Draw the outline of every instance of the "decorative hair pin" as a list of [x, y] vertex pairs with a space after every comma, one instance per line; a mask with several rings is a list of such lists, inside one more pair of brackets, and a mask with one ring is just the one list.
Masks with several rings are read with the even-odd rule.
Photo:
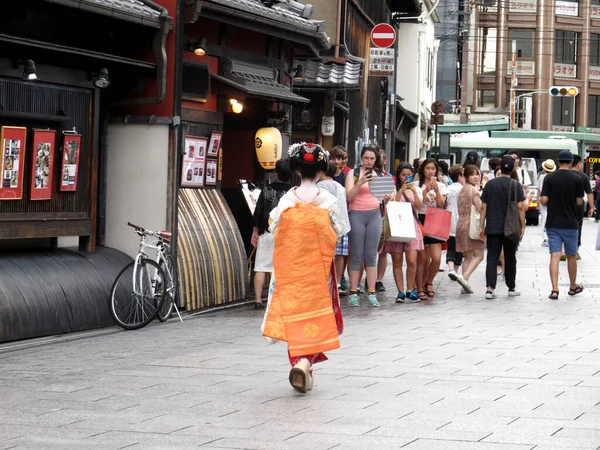
[[320, 161], [329, 159], [329, 153], [322, 146], [318, 144], [302, 142], [303, 143], [294, 144], [290, 146], [288, 150], [288, 154], [290, 158], [301, 158], [300, 152], [304, 148], [305, 153], [302, 157], [303, 160], [307, 162], [314, 162], [315, 160]]

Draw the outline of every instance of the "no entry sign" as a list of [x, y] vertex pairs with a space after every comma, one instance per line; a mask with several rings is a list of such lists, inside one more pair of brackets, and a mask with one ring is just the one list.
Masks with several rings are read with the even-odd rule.
[[377, 47], [382, 48], [386, 48], [391, 47], [394, 43], [396, 39], [396, 32], [394, 28], [390, 25], [385, 23], [380, 23], [374, 27], [371, 33], [372, 43]]

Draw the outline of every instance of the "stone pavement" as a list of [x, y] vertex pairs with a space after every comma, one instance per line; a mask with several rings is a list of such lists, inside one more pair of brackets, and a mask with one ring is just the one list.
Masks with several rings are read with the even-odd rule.
[[538, 450], [600, 449], [600, 288], [599, 253], [594, 251], [596, 223], [586, 221], [581, 266], [581, 281], [587, 286], [582, 296], [567, 298], [566, 263], [562, 264], [561, 300], [549, 301], [548, 261], [538, 227], [529, 228], [519, 253], [518, 281], [524, 295], [510, 300], [502, 287], [496, 300], [484, 300], [483, 266], [472, 281], [480, 290], [472, 296], [458, 294], [460, 288], [440, 273], [437, 299], [413, 305], [394, 305], [395, 292], [389, 288], [380, 308], [369, 308], [365, 298], [358, 309], [344, 307], [346, 326], [340, 350], [329, 353], [330, 360], [315, 367], [316, 388], [307, 395], [296, 394], [287, 383], [288, 367], [285, 344], [268, 346], [259, 334], [261, 314], [247, 307], [187, 318], [183, 324], [173, 320], [132, 333], [113, 329], [0, 345], [0, 449], [275, 449]]

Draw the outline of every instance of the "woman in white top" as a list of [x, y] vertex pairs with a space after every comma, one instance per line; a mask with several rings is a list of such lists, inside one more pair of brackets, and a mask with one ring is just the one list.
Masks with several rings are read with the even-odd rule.
[[[425, 251], [419, 252], [418, 258], [417, 273], [417, 281], [420, 299], [424, 300], [435, 296], [433, 285], [434, 278], [438, 274], [441, 262], [442, 246], [442, 241], [426, 236], [424, 238]], [[418, 171], [419, 181], [419, 186], [422, 190], [422, 205], [418, 212], [420, 221], [424, 226], [427, 209], [431, 207], [438, 208], [444, 208], [445, 200], [447, 189], [443, 183], [437, 181], [436, 178], [438, 167], [436, 160], [429, 158], [424, 161], [420, 166]]]

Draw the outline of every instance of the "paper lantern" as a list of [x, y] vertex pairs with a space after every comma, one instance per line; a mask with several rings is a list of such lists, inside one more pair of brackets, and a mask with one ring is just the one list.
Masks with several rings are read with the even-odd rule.
[[276, 162], [281, 159], [282, 153], [282, 137], [280, 131], [276, 128], [271, 127], [267, 128], [262, 128], [257, 131], [255, 138], [255, 145], [258, 161], [265, 170], [274, 170]]

